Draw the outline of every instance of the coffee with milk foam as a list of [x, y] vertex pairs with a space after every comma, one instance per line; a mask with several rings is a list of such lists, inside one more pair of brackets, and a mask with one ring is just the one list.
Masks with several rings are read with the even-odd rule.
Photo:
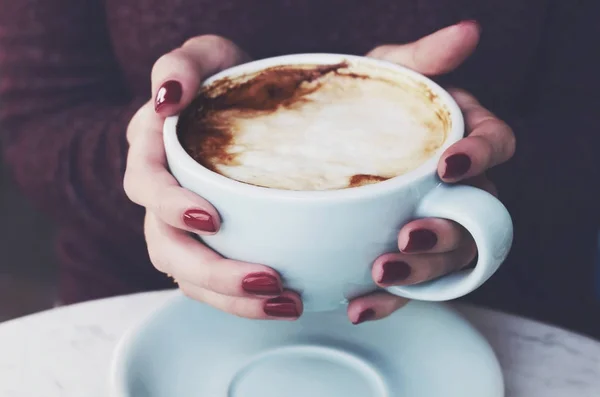
[[232, 179], [252, 185], [285, 190], [328, 190], [354, 187], [375, 183], [408, 173], [426, 162], [442, 146], [451, 127], [449, 112], [428, 87], [396, 70], [358, 64], [341, 63], [336, 65], [295, 65], [274, 67], [252, 74], [219, 80], [204, 88], [190, 106], [180, 116], [177, 129], [180, 141], [189, 155], [206, 168]]

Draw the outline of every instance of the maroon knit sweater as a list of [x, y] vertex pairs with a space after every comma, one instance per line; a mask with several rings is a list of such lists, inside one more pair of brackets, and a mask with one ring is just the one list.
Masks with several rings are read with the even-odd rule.
[[516, 242], [510, 259], [499, 274], [474, 296], [489, 304], [556, 321], [568, 321], [568, 301], [592, 304], [595, 244], [599, 221], [598, 162], [600, 110], [600, 61], [598, 51], [600, 1], [593, 0], [171, 0], [0, 0], [0, 117], [5, 159], [22, 191], [42, 210], [52, 215], [59, 227], [58, 246], [62, 264], [62, 298], [70, 302], [129, 292], [166, 287], [172, 285], [150, 265], [142, 232], [143, 210], [128, 201], [121, 186], [127, 149], [125, 130], [131, 115], [150, 97], [150, 69], [157, 58], [193, 36], [207, 33], [227, 36], [256, 58], [299, 52], [331, 52], [364, 54], [378, 44], [407, 42], [464, 19], [477, 19], [483, 28], [481, 45], [471, 59], [442, 82], [471, 90], [482, 102], [513, 125], [518, 139], [518, 154], [512, 162], [493, 172], [502, 197], [515, 219]]

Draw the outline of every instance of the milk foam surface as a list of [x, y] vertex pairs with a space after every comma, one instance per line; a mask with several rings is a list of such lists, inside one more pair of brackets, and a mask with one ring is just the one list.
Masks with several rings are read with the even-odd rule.
[[448, 121], [441, 116], [439, 105], [433, 104], [424, 87], [374, 78], [358, 78], [342, 73], [329, 73], [316, 80], [302, 83], [308, 93], [297, 101], [268, 112], [246, 112], [234, 109], [221, 112], [219, 119], [226, 119], [232, 136], [223, 149], [227, 160], [209, 159], [214, 170], [227, 177], [253, 185], [290, 190], [330, 190], [377, 182], [407, 173], [424, 163], [445, 141]]

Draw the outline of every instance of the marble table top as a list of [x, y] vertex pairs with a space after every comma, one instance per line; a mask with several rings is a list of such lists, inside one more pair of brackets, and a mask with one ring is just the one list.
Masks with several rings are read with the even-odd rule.
[[[130, 327], [169, 299], [175, 292], [167, 291], [124, 296], [59, 308], [0, 324], [0, 397], [106, 397], [109, 364], [114, 347], [121, 335]], [[514, 316], [471, 306], [455, 305], [487, 338], [497, 353], [505, 374], [507, 397], [600, 397], [600, 342], [557, 328]]]

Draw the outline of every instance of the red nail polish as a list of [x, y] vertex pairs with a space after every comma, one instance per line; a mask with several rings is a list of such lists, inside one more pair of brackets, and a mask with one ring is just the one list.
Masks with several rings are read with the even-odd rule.
[[458, 154], [454, 154], [446, 158], [445, 162], [446, 164], [446, 168], [444, 173], [443, 178], [449, 179], [453, 179], [458, 178], [464, 175], [468, 172], [470, 168], [472, 163], [470, 158], [467, 154], [459, 153]]
[[406, 245], [402, 251], [408, 253], [416, 252], [421, 251], [426, 251], [432, 249], [436, 245], [438, 240], [437, 235], [433, 231], [426, 229], [415, 229], [410, 232], [408, 241]]
[[164, 105], [171, 105], [178, 104], [182, 97], [182, 87], [179, 82], [174, 80], [170, 80], [162, 84], [157, 93], [155, 101], [155, 111], [159, 111]]
[[280, 295], [283, 291], [276, 277], [270, 274], [266, 273], [254, 273], [248, 275], [243, 279], [242, 284], [242, 288], [247, 292], [252, 294], [261, 295]]
[[216, 232], [216, 226], [213, 220], [211, 215], [207, 212], [203, 210], [193, 209], [186, 211], [183, 215], [183, 220], [186, 225], [191, 228], [200, 231], [205, 232], [212, 233]]
[[289, 298], [285, 297], [276, 297], [266, 301], [263, 308], [264, 312], [269, 316], [273, 317], [288, 318], [292, 318], [299, 317], [300, 314], [297, 308], [295, 301]]
[[355, 322], [352, 324], [357, 325], [364, 322], [373, 320], [375, 317], [376, 313], [373, 309], [369, 308], [361, 312]]
[[411, 268], [406, 262], [398, 261], [392, 262], [387, 262], [383, 264], [383, 272], [381, 278], [377, 281], [381, 284], [388, 285], [396, 284], [406, 280], [410, 276], [411, 272]]

